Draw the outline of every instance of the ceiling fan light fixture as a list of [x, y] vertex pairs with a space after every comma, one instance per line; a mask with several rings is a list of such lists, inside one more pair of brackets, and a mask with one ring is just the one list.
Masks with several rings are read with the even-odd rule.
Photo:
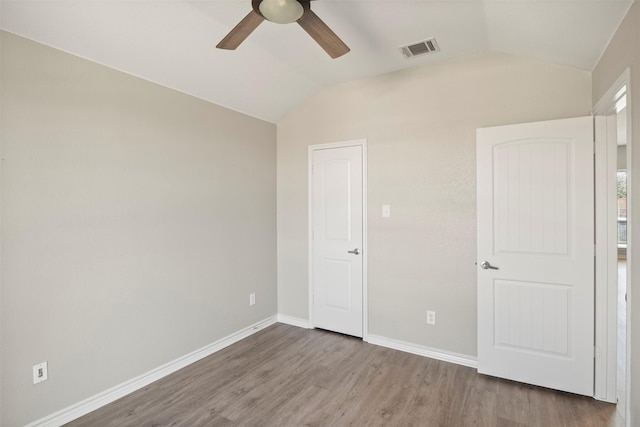
[[272, 22], [283, 24], [291, 23], [295, 22], [302, 17], [304, 10], [303, 6], [296, 0], [263, 0], [259, 6], [260, 13], [268, 20]]

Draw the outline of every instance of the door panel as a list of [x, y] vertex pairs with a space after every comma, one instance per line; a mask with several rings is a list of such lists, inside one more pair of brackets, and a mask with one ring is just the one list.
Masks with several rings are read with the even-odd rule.
[[495, 280], [495, 345], [499, 347], [515, 349], [532, 353], [551, 354], [565, 357], [569, 355], [569, 320], [568, 316], [570, 300], [569, 287], [536, 283], [527, 283], [504, 280]]
[[494, 204], [495, 208], [494, 227], [497, 254], [510, 252], [548, 254], [566, 254], [568, 245], [568, 199], [570, 167], [568, 160], [569, 142], [560, 140], [543, 142], [525, 139], [525, 140], [499, 145], [494, 148]]
[[314, 150], [312, 160], [313, 172], [312, 176], [313, 278], [313, 324], [317, 327], [360, 337], [363, 333], [363, 274], [362, 249], [363, 235], [363, 163], [361, 145], [348, 147]]
[[590, 117], [479, 129], [477, 150], [478, 184], [478, 266], [485, 260], [499, 269], [478, 269], [478, 372], [490, 375], [585, 395], [593, 396], [594, 250], [593, 159], [593, 123]]

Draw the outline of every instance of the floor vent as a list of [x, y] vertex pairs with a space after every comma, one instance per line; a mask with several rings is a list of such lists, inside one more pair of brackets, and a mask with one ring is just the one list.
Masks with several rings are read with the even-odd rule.
[[412, 44], [407, 46], [401, 47], [400, 50], [405, 58], [408, 59], [413, 57], [431, 53], [439, 52], [440, 49], [434, 37], [421, 42]]

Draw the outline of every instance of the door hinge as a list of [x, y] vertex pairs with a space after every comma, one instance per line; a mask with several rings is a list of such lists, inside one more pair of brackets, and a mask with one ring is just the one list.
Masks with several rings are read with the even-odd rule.
[[598, 346], [594, 346], [594, 359], [599, 359], [600, 357], [600, 353], [599, 348]]

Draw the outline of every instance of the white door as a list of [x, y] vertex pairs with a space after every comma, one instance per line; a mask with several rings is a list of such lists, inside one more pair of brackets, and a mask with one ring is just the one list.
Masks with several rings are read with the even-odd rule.
[[363, 146], [349, 146], [338, 148], [312, 150], [312, 237], [313, 317], [313, 326], [359, 337], [363, 337], [363, 160]]
[[478, 372], [494, 376], [584, 395], [594, 396], [594, 222], [593, 121], [591, 117], [477, 129], [478, 304]]

